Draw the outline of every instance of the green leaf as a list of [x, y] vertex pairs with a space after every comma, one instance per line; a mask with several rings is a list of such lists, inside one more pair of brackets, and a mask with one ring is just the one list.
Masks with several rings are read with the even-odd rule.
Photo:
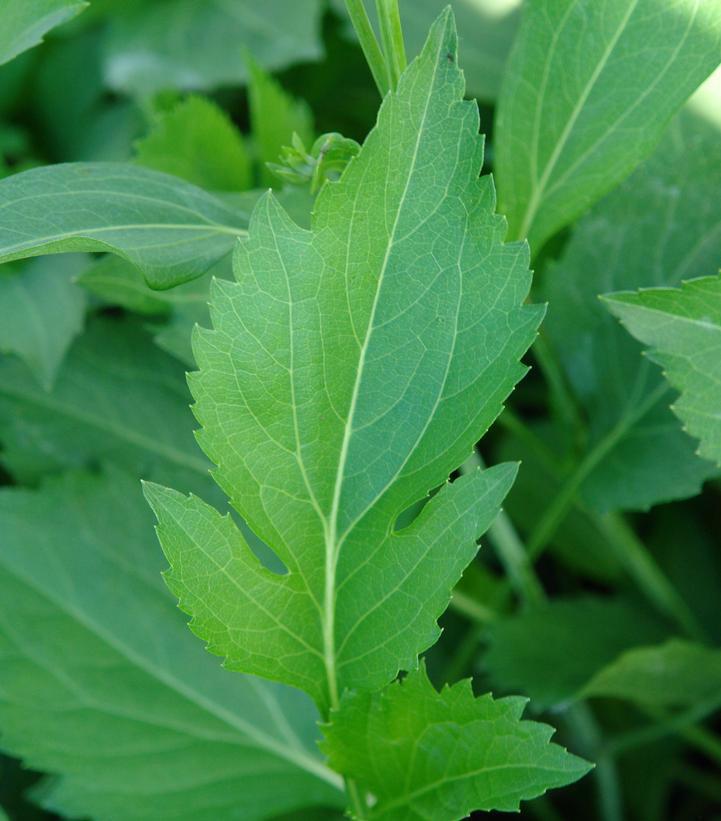
[[24, 51], [41, 43], [44, 35], [50, 30], [72, 18], [89, 5], [85, 0], [4, 0], [0, 12], [2, 16], [2, 24], [0, 28], [0, 64], [6, 63]]
[[44, 807], [67, 817], [142, 819], [157, 818], [201, 821], [222, 818], [262, 819], [279, 812], [315, 804], [338, 805], [343, 799], [338, 778], [325, 767], [315, 751], [317, 717], [310, 699], [285, 687], [223, 672], [189, 634], [159, 575], [162, 557], [154, 541], [151, 520], [136, 478], [112, 469], [98, 476], [77, 474], [55, 479], [36, 491], [4, 488], [0, 493], [0, 656], [3, 672], [0, 688], [0, 744], [30, 767], [57, 775], [40, 793]]
[[367, 818], [400, 821], [431, 818], [435, 821], [456, 821], [474, 810], [517, 811], [521, 800], [533, 799], [550, 789], [570, 784], [585, 775], [592, 766], [549, 741], [554, 730], [546, 725], [520, 719], [526, 702], [523, 698], [494, 699], [488, 694], [475, 699], [468, 679], [436, 693], [423, 669], [375, 694], [355, 693], [346, 695], [324, 729], [325, 740], [322, 744], [331, 765], [368, 789], [377, 800]]
[[185, 488], [207, 492], [209, 485], [207, 474], [209, 463], [198, 451], [192, 436], [192, 418], [187, 407], [188, 397], [183, 370], [179, 363], [156, 348], [142, 329], [127, 320], [95, 319], [72, 347], [51, 391], [44, 390], [22, 363], [11, 357], [0, 359], [0, 437], [3, 443], [2, 461], [15, 476], [31, 480], [46, 471], [66, 467], [78, 467], [109, 459], [143, 477], [182, 483]]
[[721, 465], [721, 277], [708, 277], [685, 282], [680, 289], [649, 289], [634, 293], [619, 293], [605, 296], [609, 310], [619, 318], [630, 333], [650, 348], [649, 357], [664, 368], [664, 374], [673, 387], [682, 394], [672, 407], [690, 433], [700, 440], [699, 454]]
[[[168, 290], [160, 291], [151, 289], [147, 284], [140, 270], [120, 257], [109, 254], [101, 257], [85, 268], [76, 279], [78, 284], [108, 304], [123, 307], [134, 312], [155, 316], [169, 314], [175, 302], [183, 302], [185, 290], [197, 288], [199, 283], [203, 284], [204, 276]], [[205, 283], [206, 299], [207, 301], [207, 283]]]
[[562, 706], [577, 697], [579, 691], [599, 671], [629, 648], [658, 641], [665, 637], [668, 631], [664, 624], [637, 606], [621, 599], [606, 599], [586, 597], [573, 600], [556, 599], [540, 608], [494, 622], [485, 629], [490, 646], [483, 656], [483, 665], [488, 671], [494, 685], [506, 691], [517, 692], [530, 696], [534, 708], [540, 710]]
[[[504, 507], [516, 527], [525, 535], [531, 534], [547, 510], [549, 501], [562, 491], [566, 464], [571, 450], [572, 432], [566, 425], [545, 420], [533, 422], [521, 429], [520, 434], [506, 429], [493, 454], [496, 460], [521, 462], [522, 468], [514, 485], [504, 503]], [[586, 506], [580, 498], [576, 497], [571, 507], [553, 535], [549, 547], [555, 558], [581, 576], [605, 584], [619, 581], [624, 573], [617, 556], [609, 550], [608, 535], [599, 527], [597, 514]], [[533, 439], [523, 438], [527, 429], [533, 433]]]
[[260, 163], [260, 184], [267, 186], [277, 184], [277, 180], [270, 170], [264, 164], [268, 162], [277, 162], [283, 147], [290, 144], [292, 136], [295, 132], [304, 143], [311, 144], [313, 140], [313, 120], [312, 113], [306, 103], [289, 95], [276, 80], [262, 69], [255, 61], [248, 57], [248, 66], [250, 75], [249, 96], [251, 127], [257, 156]]
[[109, 163], [77, 163], [38, 168], [0, 180], [0, 263], [43, 254], [82, 251], [107, 251], [115, 253], [141, 269], [151, 287], [167, 288], [199, 276], [231, 251], [238, 237], [246, 233], [247, 219], [211, 195], [182, 180], [132, 165]]
[[47, 259], [32, 260], [23, 267], [9, 266], [0, 272], [0, 350], [6, 353], [15, 353], [23, 360], [46, 390], [50, 389], [59, 367], [73, 339], [81, 332], [84, 321], [86, 302], [84, 292], [74, 284], [74, 277], [87, 263], [85, 258], [69, 256], [59, 260]]
[[650, 155], [672, 115], [717, 66], [721, 52], [721, 4], [702, 0], [539, 0], [527, 4], [505, 75], [496, 122], [496, 165], [500, 210], [508, 216], [511, 238], [528, 237], [534, 251], [538, 251], [550, 236], [576, 218], [594, 202], [624, 179], [640, 161]]
[[146, 96], [167, 88], [199, 90], [244, 83], [249, 78], [243, 52], [250, 51], [259, 64], [270, 71], [298, 62], [317, 60], [322, 56], [320, 25], [322, 3], [318, 0], [305, 0], [301, 3], [289, 3], [285, 0], [232, 0], [206, 0], [201, 5], [194, 0], [156, 0], [151, 3], [142, 3], [127, 12], [114, 16], [105, 58], [106, 82], [116, 90]]
[[[429, 28], [434, 19], [449, 4], [454, 13], [460, 35], [460, 55], [470, 95], [491, 103], [497, 98], [501, 85], [504, 69], [519, 23], [522, 0], [450, 0], [415, 0], [401, 7], [404, 36], [409, 56], [415, 56], [422, 48]], [[370, 17], [374, 21], [375, 0], [364, 0]], [[335, 0], [335, 8], [340, 16], [347, 16], [342, 0]], [[348, 31], [352, 34], [352, 28], [349, 24]]]
[[712, 464], [696, 457], [695, 446], [669, 408], [673, 397], [658, 368], [641, 355], [641, 346], [627, 334], [599, 300], [597, 294], [639, 287], [674, 286], [690, 276], [716, 275], [721, 257], [721, 143], [715, 130], [687, 114], [677, 121], [657, 153], [615, 192], [599, 204], [577, 226], [559, 262], [550, 266], [544, 279], [544, 295], [552, 305], [545, 328], [574, 392], [589, 420], [589, 451], [594, 450], [599, 457], [580, 488], [585, 501], [598, 510], [641, 509], [666, 501], [698, 494], [702, 482], [715, 471]]
[[209, 321], [208, 303], [210, 282], [213, 276], [230, 277], [230, 261], [226, 258], [201, 277], [164, 291], [150, 289], [138, 269], [117, 256], [107, 255], [83, 272], [78, 279], [78, 283], [110, 305], [119, 306], [151, 318], [147, 326], [153, 334], [156, 344], [189, 367], [193, 367], [195, 363], [191, 348], [191, 334], [195, 324], [207, 325]]
[[721, 691], [721, 651], [704, 647], [688, 641], [675, 639], [655, 647], [646, 647], [629, 650], [617, 660], [596, 674], [583, 689], [582, 694], [587, 697], [601, 697], [625, 699], [643, 706], [670, 708], [692, 707], [718, 698]]
[[[516, 471], [510, 464], [445, 482], [499, 413], [504, 399], [524, 372], [519, 360], [534, 337], [543, 308], [524, 305], [530, 281], [524, 244], [504, 245], [505, 223], [495, 214], [492, 182], [477, 177], [483, 160], [476, 103], [463, 101], [463, 79], [456, 63], [456, 35], [451, 15], [445, 12], [432, 29], [427, 46], [382, 105], [377, 125], [339, 182], [326, 184], [316, 200], [310, 232], [297, 227], [270, 193], [255, 206], [248, 241], [239, 244], [235, 259], [236, 282], [215, 282], [211, 299], [212, 331], [198, 330], [194, 348], [200, 371], [190, 377], [201, 446], [217, 466], [214, 476], [252, 530], [277, 553], [289, 572], [277, 577], [260, 569], [232, 523], [198, 500], [156, 487], [148, 492], [160, 521], [160, 537], [172, 567], [169, 582], [194, 617], [193, 627], [230, 666], [305, 688], [325, 710], [346, 687], [377, 688], [416, 664], [416, 656], [438, 638], [437, 619], [447, 605], [451, 589], [477, 550], [476, 540], [492, 521]], [[400, 513], [441, 485], [419, 517], [400, 532], [393, 529]]]
[[252, 176], [250, 158], [243, 138], [226, 113], [209, 99], [191, 95], [168, 112], [160, 116], [148, 135], [136, 143], [136, 158], [141, 165], [181, 178], [202, 188], [220, 191], [245, 190], [252, 187]]

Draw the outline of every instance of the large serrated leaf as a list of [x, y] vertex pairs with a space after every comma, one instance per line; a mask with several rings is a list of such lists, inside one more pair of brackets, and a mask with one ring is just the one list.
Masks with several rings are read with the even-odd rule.
[[521, 27], [506, 67], [496, 123], [496, 163], [501, 211], [508, 216], [511, 237], [527, 237], [536, 252], [552, 234], [572, 221], [619, 182], [654, 149], [672, 115], [718, 65], [721, 52], [721, 3], [705, 0], [538, 0], [526, 4]]
[[246, 235], [247, 217], [206, 192], [180, 179], [136, 166], [117, 163], [77, 163], [50, 166], [23, 172], [0, 181], [0, 263], [45, 254], [78, 251], [99, 251], [116, 253], [142, 270], [150, 285], [155, 288], [167, 288], [199, 276], [230, 252], [239, 236]]
[[233, 676], [220, 669], [189, 634], [159, 575], [162, 557], [154, 541], [150, 515], [135, 478], [115, 469], [98, 475], [72, 474], [47, 482], [37, 491], [4, 488], [0, 493], [0, 742], [4, 750], [24, 759], [26, 764], [55, 776], [39, 795], [45, 807], [66, 817], [138, 821], [149, 818], [206, 821], [221, 818], [260, 819], [306, 806], [343, 803], [340, 779], [325, 767], [315, 749], [317, 715], [309, 699], [296, 691], [249, 677]]
[[564, 786], [581, 778], [591, 766], [551, 741], [552, 727], [521, 719], [526, 700], [513, 697], [495, 700], [488, 694], [475, 699], [469, 680], [436, 692], [421, 669], [376, 694], [350, 694], [342, 700], [340, 709], [331, 714], [331, 723], [324, 728], [325, 740], [322, 745], [332, 766], [362, 784], [377, 799], [367, 818], [388, 821], [456, 821], [474, 810], [518, 811], [520, 801], [537, 797], [552, 788]]
[[[543, 309], [524, 305], [530, 281], [525, 245], [504, 245], [505, 222], [495, 214], [492, 182], [477, 177], [483, 160], [476, 103], [463, 102], [463, 79], [456, 63], [456, 35], [451, 15], [445, 12], [433, 28], [425, 49], [381, 107], [378, 124], [339, 182], [325, 185], [317, 200], [310, 232], [297, 227], [270, 194], [254, 210], [248, 241], [240, 244], [235, 261], [236, 282], [216, 282], [210, 303], [214, 330], [198, 332], [194, 350], [201, 371], [190, 376], [201, 445], [217, 466], [215, 478], [252, 529], [279, 555], [289, 573], [277, 577], [260, 568], [232, 523], [196, 499], [155, 487], [148, 494], [160, 520], [160, 537], [172, 566], [171, 585], [194, 616], [193, 627], [230, 666], [293, 684], [308, 691], [325, 710], [346, 687], [378, 687], [415, 665], [417, 655], [438, 637], [437, 619], [512, 481], [516, 467], [502, 466], [444, 484], [501, 410], [501, 404], [524, 371], [518, 360], [533, 339]], [[406, 530], [393, 531], [398, 514], [443, 484], [421, 514]]]
[[721, 277], [706, 277], [685, 282], [680, 289], [649, 289], [634, 293], [620, 293], [606, 296], [608, 307], [637, 339], [651, 347], [650, 357], [661, 365], [669, 382], [681, 392], [681, 396], [671, 407], [683, 421], [692, 435], [700, 439], [699, 454], [721, 465]]

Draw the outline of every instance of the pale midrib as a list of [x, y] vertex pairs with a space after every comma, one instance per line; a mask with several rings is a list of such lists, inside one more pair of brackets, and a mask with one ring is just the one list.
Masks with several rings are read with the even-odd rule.
[[89, 228], [83, 228], [52, 235], [45, 236], [3, 247], [0, 260], [6, 260], [10, 255], [27, 250], [40, 249], [45, 245], [54, 242], [75, 239], [81, 239], [95, 235], [123, 231], [140, 231], [147, 230], [160, 231], [164, 230], [181, 231], [191, 231], [208, 235], [219, 234], [237, 236], [247, 236], [247, 230], [213, 223], [136, 223]]
[[[672, 323], [682, 323], [686, 325], [690, 325], [700, 330], [713, 331], [721, 336], [721, 322], [699, 319], [674, 313], [657, 308], [639, 304], [620, 301], [616, 301], [616, 304], [629, 306], [641, 313], [651, 314], [663, 320], [664, 325]], [[656, 343], [649, 343], [656, 348], [660, 346]]]
[[629, 6], [612, 38], [582, 92], [559, 138], [539, 180], [535, 184], [525, 212], [519, 233], [518, 238], [525, 238], [536, 215], [551, 175], [564, 149], [579, 116], [590, 94], [604, 69], [628, 22], [638, 4], [638, 0], [634, 0]]
[[444, 777], [384, 804], [375, 817], [381, 818], [393, 809], [407, 805], [412, 801], [449, 783], [466, 780], [483, 774], [506, 770], [518, 770], [527, 771], [530, 767], [535, 771], [554, 773], [563, 772], [559, 767], [544, 767], [537, 764], [518, 763], [514, 764], [505, 764], [483, 767], [473, 770], [469, 770], [456, 775]]
[[403, 191], [399, 200], [379, 276], [365, 336], [360, 352], [351, 399], [344, 429], [329, 519], [325, 521], [325, 583], [323, 609], [323, 627], [324, 657], [331, 707], [338, 707], [339, 701], [335, 653], [335, 625], [336, 571], [340, 545], [338, 541], [338, 519], [345, 471], [353, 428], [353, 422], [358, 400], [366, 357], [372, 336], [374, 321], [384, 280], [405, 200], [413, 177], [427, 117], [435, 85], [435, 79], [428, 92]]
[[653, 81], [624, 113], [614, 121], [564, 172], [554, 183], [547, 192], [549, 196], [564, 184], [577, 168], [584, 163], [590, 154], [634, 111], [653, 92], [664, 77], [687, 41], [698, 13], [698, 0], [693, 14], [690, 18], [683, 36], [674, 50], [663, 70], [658, 72]]

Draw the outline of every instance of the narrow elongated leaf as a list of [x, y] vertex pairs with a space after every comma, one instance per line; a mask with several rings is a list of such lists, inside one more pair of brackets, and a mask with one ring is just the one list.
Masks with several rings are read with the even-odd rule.
[[150, 517], [136, 478], [113, 470], [98, 476], [78, 474], [51, 481], [37, 491], [4, 488], [0, 493], [0, 745], [30, 766], [61, 776], [40, 792], [45, 807], [66, 817], [209, 820], [220, 818], [260, 819], [307, 805], [340, 803], [339, 779], [325, 767], [315, 751], [316, 715], [310, 699], [291, 689], [222, 671], [192, 638], [160, 579], [161, 554], [154, 542]]
[[[456, 35], [451, 15], [446, 12], [433, 27], [426, 48], [381, 107], [378, 123], [338, 183], [326, 184], [317, 198], [310, 232], [297, 227], [270, 193], [255, 207], [248, 241], [240, 244], [235, 259], [236, 282], [216, 282], [211, 296], [212, 331], [199, 330], [194, 346], [200, 372], [190, 376], [201, 445], [218, 467], [214, 475], [241, 515], [288, 567], [284, 577], [263, 572], [231, 523], [194, 498], [156, 487], [148, 493], [160, 521], [160, 537], [171, 564], [170, 584], [194, 618], [193, 627], [230, 666], [305, 688], [325, 710], [345, 687], [379, 687], [416, 663], [416, 656], [438, 637], [437, 619], [512, 481], [516, 466], [506, 465], [445, 483], [500, 411], [502, 402], [524, 371], [518, 360], [534, 337], [543, 309], [523, 305], [530, 283], [525, 245], [504, 245], [505, 222], [495, 214], [492, 182], [477, 177], [483, 159], [476, 104], [463, 101], [463, 79], [456, 63]], [[393, 531], [398, 514], [443, 485], [409, 527]]]
[[242, 191], [252, 187], [252, 177], [250, 157], [242, 136], [225, 112], [210, 100], [197, 96], [191, 96], [160, 117], [146, 137], [136, 143], [136, 157], [140, 165], [178, 177], [208, 190], [227, 191]]
[[[415, 0], [401, 5], [404, 34], [409, 55], [414, 56], [421, 50], [429, 27], [437, 15], [449, 4], [453, 10], [459, 31], [461, 57], [469, 93], [485, 101], [494, 102], [500, 90], [505, 65], [519, 25], [522, 0], [449, 0]], [[375, 19], [375, 0], [364, 0], [371, 20]], [[337, 12], [341, 15], [346, 15], [343, 0], [334, 0]], [[347, 29], [352, 33], [350, 24]]]
[[238, 237], [245, 234], [247, 223], [244, 216], [195, 186], [173, 177], [131, 165], [108, 163], [78, 163], [44, 167], [24, 172], [0, 181], [0, 262], [46, 254], [73, 251], [109, 251], [117, 254], [141, 269], [152, 287], [166, 288], [199, 276], [230, 251]]
[[695, 446], [669, 408], [674, 396], [657, 367], [641, 355], [641, 346], [622, 329], [598, 298], [599, 294], [638, 287], [675, 286], [685, 278], [717, 274], [721, 256], [721, 146], [716, 129], [688, 114], [678, 118], [658, 152], [624, 184], [580, 221], [561, 259], [546, 272], [543, 289], [552, 306], [545, 327], [567, 377], [589, 420], [589, 449], [599, 448], [601, 455], [581, 486], [583, 498], [592, 506], [603, 511], [618, 509], [642, 509], [660, 502], [694, 495], [715, 467], [697, 456]]
[[583, 689], [582, 694], [588, 697], [607, 697], [624, 699], [646, 706], [670, 708], [681, 707], [690, 707], [721, 698], [721, 651], [690, 642], [676, 639], [659, 646], [633, 649], [621, 655], [619, 659], [596, 674]]
[[528, 237], [535, 251], [555, 232], [566, 225], [617, 184], [655, 147], [671, 116], [717, 66], [721, 49], [721, 4], [700, 0], [540, 0], [527, 3], [520, 31], [508, 63], [499, 104], [496, 132], [496, 163], [501, 211], [508, 216], [511, 237]]
[[24, 365], [13, 357], [0, 358], [0, 435], [3, 463], [18, 478], [33, 479], [45, 471], [96, 463], [100, 459], [117, 463], [146, 478], [180, 482], [187, 489], [207, 492], [209, 485], [207, 474], [209, 464], [195, 446], [192, 435], [192, 417], [187, 408], [188, 396], [182, 365], [153, 346], [148, 334], [135, 324], [121, 320], [95, 319], [72, 347], [51, 391], [43, 389]]
[[300, 3], [290, 3], [286, 0], [207, 0], [202, 3], [192, 0], [154, 0], [154, 2], [137, 4], [129, 11], [115, 15], [105, 57], [105, 80], [115, 89], [144, 96], [166, 88], [198, 90], [243, 83], [249, 78], [243, 52], [247, 49], [265, 69], [278, 69], [293, 63], [318, 59], [322, 54], [320, 23], [322, 4], [319, 0], [304, 0]]
[[667, 625], [626, 601], [584, 598], [575, 600], [556, 600], [539, 609], [501, 620], [486, 628], [490, 647], [483, 657], [483, 663], [495, 685], [507, 692], [518, 692], [531, 697], [534, 708], [543, 709], [561, 705], [577, 697], [579, 690], [599, 671], [629, 648], [662, 640], [667, 634]]
[[0, 65], [7, 62], [26, 50], [39, 44], [48, 31], [72, 18], [89, 5], [85, 0], [2, 0], [0, 7]]
[[82, 329], [86, 303], [84, 292], [72, 280], [87, 263], [87, 258], [69, 256], [61, 259], [34, 260], [24, 266], [8, 267], [0, 272], [0, 351], [17, 354], [33, 372], [44, 388], [49, 389], [71, 342]]
[[591, 765], [549, 741], [554, 730], [545, 724], [520, 720], [527, 700], [513, 697], [495, 700], [489, 694], [475, 699], [469, 680], [436, 692], [422, 669], [376, 694], [350, 694], [342, 700], [340, 710], [332, 712], [330, 724], [324, 728], [325, 740], [322, 745], [332, 766], [367, 788], [377, 800], [367, 817], [387, 821], [408, 821], [432, 818], [436, 821], [456, 821], [474, 810], [518, 811], [520, 801], [536, 797], [550, 789], [574, 782], [587, 773]]
[[651, 346], [650, 357], [664, 368], [664, 373], [672, 386], [681, 392], [681, 397], [671, 406], [692, 435], [700, 439], [699, 454], [721, 465], [721, 277], [708, 277], [685, 282], [680, 289], [650, 289], [634, 293], [613, 294], [606, 297], [608, 307], [634, 336], [646, 345]]

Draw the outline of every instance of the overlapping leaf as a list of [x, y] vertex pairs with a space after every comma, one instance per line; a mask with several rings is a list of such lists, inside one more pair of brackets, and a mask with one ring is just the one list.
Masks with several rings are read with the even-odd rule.
[[681, 397], [671, 406], [691, 434], [700, 439], [699, 455], [721, 464], [721, 278], [717, 276], [686, 281], [680, 289], [650, 289], [634, 293], [620, 293], [606, 297], [608, 307], [634, 336], [646, 345], [651, 346], [650, 357], [664, 368], [664, 374], [673, 387], [681, 392]]
[[87, 258], [69, 256], [62, 259], [33, 260], [24, 266], [9, 266], [0, 272], [0, 351], [17, 354], [33, 372], [40, 383], [47, 389], [51, 386], [61, 362], [71, 342], [82, 329], [84, 320], [86, 301], [84, 292], [74, 284], [73, 279], [87, 263]]
[[643, 706], [670, 708], [699, 706], [712, 701], [721, 707], [721, 650], [708, 648], [696, 643], [675, 639], [658, 646], [637, 648], [626, 652], [611, 664], [598, 672], [584, 687], [581, 694], [587, 697], [607, 697], [625, 699]]
[[184, 488], [204, 492], [213, 486], [207, 475], [209, 464], [194, 444], [192, 433], [192, 417], [187, 407], [188, 397], [182, 365], [153, 346], [149, 335], [132, 322], [104, 318], [94, 320], [72, 347], [51, 391], [45, 391], [23, 363], [13, 357], [0, 358], [0, 436], [3, 463], [17, 478], [33, 480], [44, 472], [96, 464], [98, 460], [111, 461], [133, 471], [138, 476], [182, 483]]
[[[404, 74], [397, 93], [384, 100], [377, 125], [339, 183], [325, 185], [317, 200], [310, 232], [299, 228], [269, 194], [255, 207], [248, 241], [240, 244], [235, 261], [236, 283], [217, 282], [210, 301], [214, 330], [198, 332], [195, 349], [200, 371], [191, 378], [201, 446], [218, 466], [214, 476], [241, 515], [287, 566], [287, 575], [276, 576], [260, 568], [231, 521], [196, 499], [154, 486], [148, 494], [159, 518], [160, 537], [171, 564], [170, 584], [194, 619], [193, 627], [231, 667], [291, 683], [311, 693], [324, 710], [346, 687], [377, 688], [416, 664], [416, 656], [439, 636], [436, 620], [513, 479], [515, 466], [501, 466], [444, 484], [497, 415], [505, 398], [524, 371], [518, 360], [533, 339], [542, 309], [523, 305], [529, 287], [526, 247], [503, 244], [505, 222], [495, 214], [492, 182], [477, 177], [483, 158], [476, 105], [463, 100], [463, 79], [456, 63], [456, 34], [448, 12], [435, 24], [423, 53]], [[394, 532], [397, 515], [443, 484], [410, 527]]]
[[252, 187], [251, 159], [243, 137], [225, 112], [209, 99], [192, 95], [177, 105], [170, 111], [160, 116], [148, 135], [136, 143], [136, 159], [143, 166], [178, 177], [207, 190], [224, 191], [243, 191]]
[[657, 367], [641, 355], [641, 346], [626, 333], [598, 299], [598, 294], [638, 287], [672, 286], [691, 276], [715, 275], [721, 258], [721, 144], [716, 130], [688, 114], [679, 119], [655, 156], [578, 224], [559, 262], [550, 267], [543, 284], [551, 306], [545, 326], [570, 383], [589, 419], [589, 449], [598, 448], [600, 457], [580, 488], [584, 499], [599, 510], [644, 508], [660, 502], [694, 495], [715, 467], [695, 455], [695, 446], [669, 408], [674, 396]]
[[193, 638], [159, 578], [162, 557], [153, 536], [151, 518], [135, 477], [111, 469], [101, 475], [75, 474], [51, 481], [36, 491], [4, 488], [0, 493], [0, 741], [4, 750], [24, 759], [26, 764], [55, 776], [37, 793], [46, 809], [70, 817], [141, 819], [156, 818], [201, 821], [222, 818], [260, 819], [306, 806], [343, 803], [340, 779], [324, 766], [315, 748], [317, 718], [310, 699], [285, 687], [223, 672]]
[[[446, 5], [450, 5], [454, 12], [460, 36], [461, 57], [469, 93], [485, 101], [493, 102], [499, 94], [504, 69], [519, 22], [522, 0], [445, 0], [414, 0], [413, 4], [402, 5], [404, 34], [409, 55], [414, 57], [423, 47], [429, 26]], [[375, 0], [364, 0], [371, 22], [375, 16]], [[335, 0], [334, 5], [340, 15], [346, 15], [343, 0]]]
[[474, 810], [518, 811], [520, 801], [540, 796], [549, 789], [574, 782], [591, 769], [589, 764], [549, 741], [554, 730], [546, 725], [520, 719], [527, 701], [522, 698], [493, 699], [489, 694], [475, 699], [468, 680], [436, 693], [422, 669], [376, 694], [358, 693], [347, 696], [324, 730], [325, 740], [322, 745], [332, 766], [368, 788], [376, 800], [367, 818], [389, 821], [411, 821], [431, 818], [435, 821], [456, 821]]
[[657, 144], [671, 116], [718, 65], [721, 51], [721, 4], [702, 0], [539, 0], [527, 3], [521, 27], [506, 68], [496, 124], [496, 162], [501, 210], [508, 216], [511, 237], [527, 237], [536, 252], [552, 234], [569, 223], [622, 180]]
[[556, 707], [573, 700], [593, 676], [630, 648], [659, 641], [667, 636], [668, 626], [628, 601], [585, 597], [573, 600], [555, 600], [539, 609], [500, 620], [488, 627], [486, 633], [490, 646], [482, 660], [495, 685], [507, 692], [517, 692], [531, 697], [533, 706], [537, 709]]
[[142, 270], [152, 287], [165, 288], [197, 277], [229, 253], [238, 237], [245, 234], [247, 224], [244, 216], [211, 195], [182, 180], [136, 166], [111, 163], [79, 163], [43, 167], [15, 175], [0, 181], [0, 262], [45, 254], [73, 251], [111, 251]]
[[281, 149], [291, 144], [293, 133], [297, 134], [306, 145], [313, 145], [313, 118], [310, 109], [303, 100], [293, 98], [274, 78], [269, 75], [253, 60], [248, 57], [250, 80], [248, 92], [252, 132], [257, 158], [261, 165], [259, 171], [259, 185], [277, 187], [278, 181], [264, 163], [277, 163]]
[[4, 0], [0, 9], [0, 64], [7, 62], [26, 50], [39, 44], [48, 31], [72, 18], [89, 5], [85, 0]]
[[243, 52], [246, 48], [265, 69], [278, 69], [293, 63], [317, 59], [321, 56], [320, 21], [322, 6], [321, 0], [305, 0], [301, 3], [290, 3], [286, 0], [207, 0], [200, 4], [193, 0], [157, 0], [137, 4], [112, 15], [112, 28], [105, 52], [105, 78], [112, 88], [145, 96], [167, 88], [198, 90], [243, 83], [249, 78]]

